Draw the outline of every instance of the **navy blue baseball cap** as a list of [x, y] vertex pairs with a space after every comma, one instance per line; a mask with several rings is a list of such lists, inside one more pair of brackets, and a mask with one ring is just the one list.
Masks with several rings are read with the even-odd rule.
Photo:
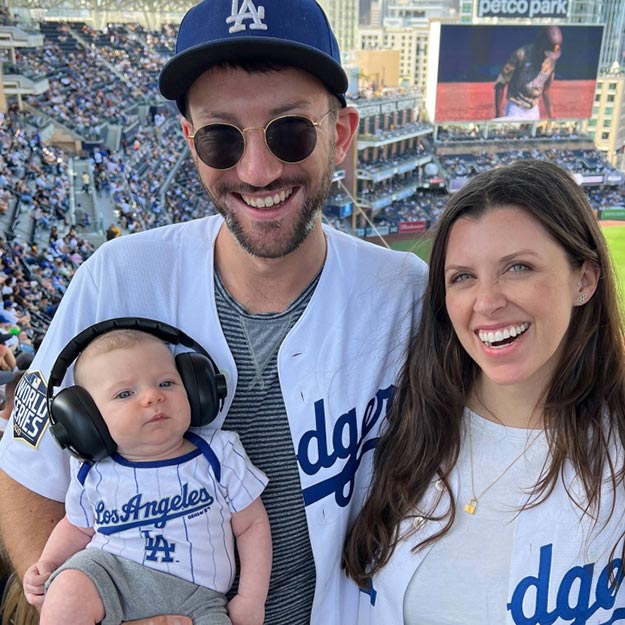
[[160, 74], [159, 89], [166, 99], [175, 100], [180, 111], [184, 113], [186, 93], [198, 77], [213, 65], [224, 62], [267, 61], [303, 69], [316, 77], [346, 106], [345, 95], [348, 84], [347, 76], [341, 65], [339, 48], [324, 11], [315, 0], [204, 0], [187, 11], [180, 25], [177, 38], [175, 56], [168, 61]]

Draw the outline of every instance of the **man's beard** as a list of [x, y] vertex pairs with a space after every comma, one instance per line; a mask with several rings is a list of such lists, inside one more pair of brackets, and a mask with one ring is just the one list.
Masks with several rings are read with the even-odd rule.
[[247, 232], [235, 211], [230, 210], [225, 204], [217, 199], [215, 195], [223, 196], [233, 192], [240, 194], [256, 192], [260, 189], [242, 184], [237, 186], [229, 185], [218, 186], [214, 195], [202, 179], [202, 184], [218, 211], [222, 215], [229, 230], [239, 245], [251, 255], [260, 258], [282, 258], [299, 248], [316, 225], [328, 196], [334, 172], [334, 150], [331, 149], [326, 167], [315, 190], [309, 176], [277, 180], [263, 188], [262, 191], [269, 192], [288, 187], [300, 187], [306, 194], [304, 202], [289, 232], [282, 232], [280, 221], [257, 221], [252, 224], [255, 233]]

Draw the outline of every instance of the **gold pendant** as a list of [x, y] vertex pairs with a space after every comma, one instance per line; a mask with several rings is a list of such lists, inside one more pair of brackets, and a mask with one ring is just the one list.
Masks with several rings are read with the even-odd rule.
[[465, 505], [464, 510], [465, 512], [472, 515], [475, 514], [475, 513], [478, 503], [477, 499], [473, 498], [469, 500], [469, 502]]

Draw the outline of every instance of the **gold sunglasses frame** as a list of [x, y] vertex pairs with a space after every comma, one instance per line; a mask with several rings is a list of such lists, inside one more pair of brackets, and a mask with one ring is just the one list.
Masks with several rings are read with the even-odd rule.
[[[253, 130], [262, 130], [265, 145], [272, 155], [283, 163], [288, 164], [296, 164], [302, 162], [311, 156], [317, 144], [317, 139], [311, 152], [305, 157], [296, 161], [286, 161], [275, 154], [267, 142], [267, 129], [274, 123], [283, 119], [293, 118], [300, 119], [304, 119], [311, 123], [318, 133], [321, 126], [322, 121], [331, 113], [336, 111], [336, 108], [331, 108], [316, 121], [306, 115], [298, 114], [285, 114], [272, 119], [263, 127], [247, 127], [242, 129], [234, 124], [226, 122], [212, 122], [203, 125], [188, 135], [188, 138], [193, 141], [198, 157], [207, 166], [220, 171], [226, 171], [237, 166], [243, 157], [247, 146], [246, 139], [246, 132]], [[239, 158], [234, 164], [228, 167], [222, 168], [213, 167], [201, 159], [196, 141], [197, 134], [202, 130], [212, 126], [226, 126], [234, 128], [240, 133], [243, 138], [243, 149]]]

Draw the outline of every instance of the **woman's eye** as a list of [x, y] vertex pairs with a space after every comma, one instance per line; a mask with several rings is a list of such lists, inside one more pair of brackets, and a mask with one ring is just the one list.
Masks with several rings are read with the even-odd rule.
[[450, 280], [450, 284], [454, 284], [463, 282], [471, 278], [471, 274], [464, 272], [452, 276]]

